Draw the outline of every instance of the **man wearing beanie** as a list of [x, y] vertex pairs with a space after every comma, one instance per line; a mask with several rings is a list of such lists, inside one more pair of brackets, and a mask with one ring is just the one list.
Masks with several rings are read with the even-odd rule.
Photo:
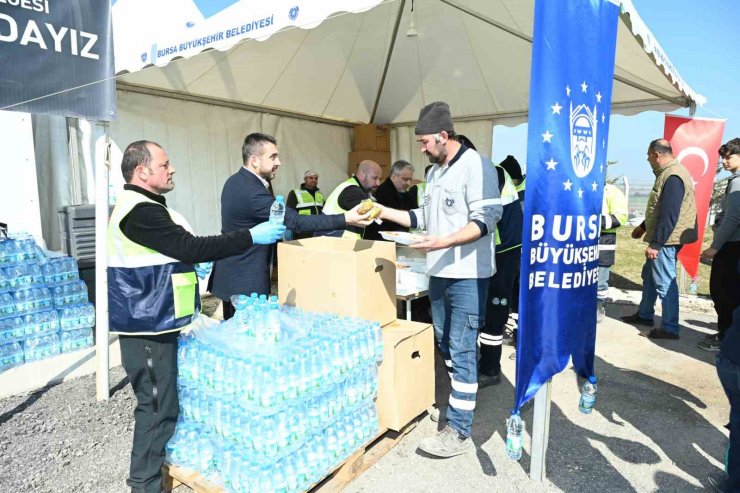
[[410, 211], [401, 211], [383, 207], [379, 217], [407, 227], [425, 229], [430, 233], [424, 241], [411, 245], [427, 252], [427, 267], [430, 278], [429, 291], [436, 340], [451, 378], [451, 393], [449, 397], [445, 428], [434, 436], [424, 439], [420, 444], [420, 450], [437, 457], [452, 457], [475, 449], [471, 437], [477, 389], [477, 337], [485, 318], [485, 305], [489, 280], [495, 271], [493, 233], [502, 213], [497, 176], [494, 167], [483, 163], [480, 154], [457, 141], [449, 107], [445, 102], [434, 102], [421, 109], [415, 132], [421, 151], [434, 166], [427, 175], [427, 185], [423, 199], [418, 208]]
[[522, 174], [521, 166], [515, 157], [511, 155], [507, 155], [507, 157], [499, 164], [509, 175], [516, 186], [521, 204], [523, 209], [525, 189], [526, 176]]

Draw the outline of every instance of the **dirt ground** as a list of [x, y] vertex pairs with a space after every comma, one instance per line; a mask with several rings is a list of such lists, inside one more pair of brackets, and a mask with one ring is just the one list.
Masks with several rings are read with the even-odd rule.
[[[444, 460], [430, 458], [417, 451], [418, 442], [438, 428], [426, 416], [402, 442], [348, 487], [347, 492], [599, 491], [606, 492], [643, 491], [699, 491], [707, 486], [706, 477], [721, 470], [727, 439], [726, 424], [729, 408], [714, 371], [714, 354], [697, 349], [696, 343], [711, 330], [714, 315], [706, 301], [681, 301], [682, 340], [654, 342], [638, 335], [638, 329], [620, 322], [617, 316], [633, 312], [635, 293], [617, 292], [619, 302], [608, 304], [607, 319], [598, 329], [596, 365], [600, 385], [596, 409], [590, 416], [578, 413], [579, 381], [569, 368], [553, 379], [549, 448], [547, 454], [547, 478], [542, 484], [528, 479], [531, 444], [528, 434], [525, 438], [525, 455], [519, 463], [507, 460], [504, 448], [505, 428], [504, 421], [513, 402], [515, 363], [509, 357], [514, 348], [505, 346], [503, 360], [504, 381], [499, 385], [479, 391], [474, 428], [475, 453]], [[29, 394], [0, 400], [0, 492], [125, 492], [129, 450], [132, 438], [134, 398], [121, 367], [111, 370], [111, 399], [96, 403], [94, 377], [84, 377]], [[437, 401], [445, 402], [450, 388], [444, 370], [437, 368]], [[531, 433], [532, 404], [525, 405], [523, 416]], [[206, 313], [214, 308], [211, 300], [203, 306]], [[177, 493], [189, 491], [181, 486]]]

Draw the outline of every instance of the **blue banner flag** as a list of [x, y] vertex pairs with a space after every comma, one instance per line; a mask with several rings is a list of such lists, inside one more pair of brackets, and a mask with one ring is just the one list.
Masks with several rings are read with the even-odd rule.
[[515, 403], [515, 412], [550, 378], [564, 369], [571, 357], [577, 371], [583, 376], [593, 376], [596, 321], [596, 294], [598, 278], [598, 245], [603, 190], [606, 172], [607, 144], [619, 7], [607, 0], [537, 0], [535, 6], [529, 109], [527, 168], [527, 185], [522, 253]]

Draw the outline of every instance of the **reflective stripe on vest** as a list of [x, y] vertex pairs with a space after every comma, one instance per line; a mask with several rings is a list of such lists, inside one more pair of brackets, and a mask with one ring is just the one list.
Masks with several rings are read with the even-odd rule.
[[[343, 210], [338, 203], [338, 199], [341, 193], [347, 188], [351, 186], [359, 186], [354, 176], [343, 182], [335, 188], [326, 200], [323, 209], [323, 213], [328, 215], [333, 214], [343, 214], [347, 212], [344, 208]], [[362, 239], [362, 234], [350, 231], [345, 229], [342, 235], [343, 238], [358, 239]]]
[[130, 335], [157, 334], [181, 330], [190, 324], [200, 304], [197, 278], [193, 266], [161, 254], [128, 239], [120, 229], [120, 223], [138, 203], [150, 203], [165, 208], [174, 222], [192, 233], [191, 227], [180, 214], [138, 192], [125, 189], [118, 197], [108, 226], [108, 269], [109, 321], [111, 333]]
[[[504, 176], [504, 185], [501, 190], [500, 195], [501, 195], [500, 202], [503, 207], [516, 202], [519, 200], [517, 189], [508, 173], [504, 168], [497, 164], [493, 166], [502, 169]], [[497, 222], [495, 233], [495, 244], [500, 246], [501, 242], [499, 231], [498, 224]]]
[[296, 209], [301, 215], [311, 215], [315, 210], [318, 215], [319, 212], [318, 207], [324, 207], [324, 197], [317, 189], [313, 197], [309, 191], [299, 188], [293, 190], [297, 200]]

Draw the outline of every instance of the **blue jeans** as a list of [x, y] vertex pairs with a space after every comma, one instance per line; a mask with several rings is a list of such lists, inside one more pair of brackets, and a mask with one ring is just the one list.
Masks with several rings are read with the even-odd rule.
[[607, 295], [609, 286], [608, 284], [610, 272], [610, 266], [599, 266], [598, 275], [597, 296], [597, 300], [605, 303]]
[[477, 380], [477, 343], [478, 333], [485, 319], [485, 307], [489, 278], [477, 279], [454, 279], [431, 276], [429, 284], [429, 294], [436, 340], [451, 375], [451, 391], [447, 413], [448, 424], [463, 436], [468, 437], [472, 434], [472, 425], [478, 385]]
[[655, 312], [654, 308], [656, 300], [660, 296], [662, 307], [662, 329], [673, 334], [679, 334], [679, 309], [678, 288], [676, 280], [676, 266], [677, 256], [680, 246], [663, 246], [659, 251], [658, 257], [654, 260], [646, 260], [642, 270], [643, 287], [641, 300], [637, 314], [643, 319], [652, 320]]
[[717, 372], [721, 383], [730, 403], [730, 416], [729, 455], [727, 463], [727, 470], [729, 477], [725, 491], [736, 491], [740, 490], [740, 367], [721, 353], [717, 354], [716, 362]]

